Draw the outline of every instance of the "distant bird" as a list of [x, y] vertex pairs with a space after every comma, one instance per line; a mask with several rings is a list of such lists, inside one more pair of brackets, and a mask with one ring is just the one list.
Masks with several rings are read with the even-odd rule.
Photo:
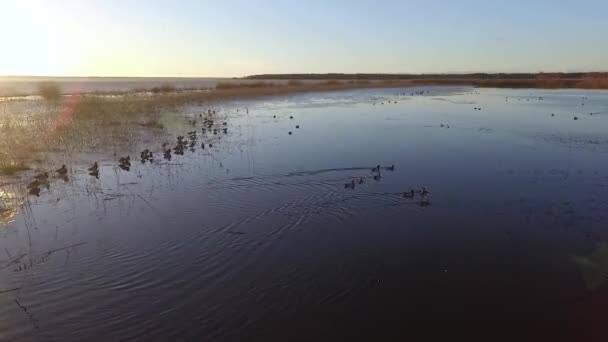
[[404, 192], [403, 195], [404, 198], [414, 198], [415, 194], [415, 191], [413, 189], [409, 192]]
[[372, 172], [379, 172], [381, 167], [380, 167], [379, 163], [376, 167], [372, 168]]
[[88, 169], [89, 172], [93, 172], [98, 171], [98, 162], [94, 162], [94, 164], [89, 168]]
[[352, 179], [350, 183], [346, 183], [344, 184], [344, 188], [349, 189], [355, 189], [355, 181], [353, 180]]
[[42, 184], [42, 182], [37, 179], [27, 185], [27, 188], [30, 189], [40, 187]]
[[48, 180], [49, 176], [48, 172], [44, 172], [44, 173], [39, 174], [34, 177], [35, 179], [40, 181], [44, 181], [44, 182]]
[[394, 165], [390, 165], [392, 166], [386, 167], [386, 170], [390, 171], [394, 171], [395, 170], [395, 166]]
[[29, 189], [29, 194], [34, 195], [38, 197], [40, 196], [40, 191], [41, 191], [39, 187], [34, 187]]
[[272, 117], [276, 119], [276, 115], [272, 115], [274, 116]]
[[578, 116], [577, 118], [575, 115], [574, 120], [578, 120]]
[[380, 173], [378, 175], [374, 175], [373, 178], [374, 180], [378, 181], [382, 179], [382, 177]]
[[422, 200], [417, 204], [421, 207], [427, 207], [431, 205], [431, 204], [430, 200], [426, 199], [427, 200]]
[[294, 117], [292, 116], [290, 116], [290, 119], [294, 119]]
[[553, 117], [556, 115], [553, 113], [550, 115]]
[[292, 132], [290, 130], [288, 134], [291, 135], [292, 135]]
[[61, 175], [64, 175], [68, 173], [68, 171], [66, 165], [62, 165], [62, 167], [56, 170], [57, 173]]
[[298, 129], [301, 127], [298, 125], [296, 125], [295, 128]]

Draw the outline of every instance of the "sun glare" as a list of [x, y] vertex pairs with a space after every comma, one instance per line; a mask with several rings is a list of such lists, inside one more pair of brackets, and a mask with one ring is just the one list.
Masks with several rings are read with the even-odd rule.
[[53, 76], [62, 75], [69, 71], [80, 59], [79, 51], [76, 47], [81, 42], [80, 31], [73, 19], [67, 21], [60, 12], [53, 8], [54, 4], [50, 2], [32, 2], [8, 1], [1, 5], [0, 16], [0, 31], [3, 37], [3, 50], [0, 56], [0, 75], [48, 75]]

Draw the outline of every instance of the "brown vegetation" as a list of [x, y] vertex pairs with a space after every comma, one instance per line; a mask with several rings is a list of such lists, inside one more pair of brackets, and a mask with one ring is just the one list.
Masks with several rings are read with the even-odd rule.
[[40, 96], [47, 100], [58, 100], [61, 96], [61, 90], [58, 84], [55, 83], [50, 81], [46, 81], [38, 84], [38, 92]]

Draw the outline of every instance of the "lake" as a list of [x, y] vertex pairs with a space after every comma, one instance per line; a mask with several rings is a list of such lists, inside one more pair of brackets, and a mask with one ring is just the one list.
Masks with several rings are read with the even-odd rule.
[[355, 90], [233, 101], [212, 107], [222, 118], [216, 135], [203, 123], [210, 107], [190, 106], [175, 114], [184, 124], [169, 126], [172, 148], [179, 134], [195, 144], [164, 160], [161, 142], [151, 138], [137, 144], [154, 152], [154, 162], [133, 159], [129, 172], [118, 167], [118, 157], [106, 152], [84, 158], [100, 161], [100, 179], [87, 175], [88, 163], [73, 166], [68, 182], [54, 182], [49, 189], [23, 199], [16, 195], [25, 185], [9, 184], [0, 189], [7, 204], [0, 233], [0, 341], [164, 340], [267, 341], [414, 338], [431, 340], [436, 336], [476, 335], [495, 340], [575, 336], [580, 340], [605, 335], [608, 257], [608, 91], [479, 89], [466, 87], [423, 87], [419, 88]]

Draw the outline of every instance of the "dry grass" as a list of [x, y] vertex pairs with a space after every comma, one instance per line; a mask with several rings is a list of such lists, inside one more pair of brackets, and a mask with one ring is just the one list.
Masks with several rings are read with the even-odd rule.
[[24, 161], [17, 161], [4, 159], [0, 159], [0, 175], [7, 176], [11, 176], [17, 173], [17, 172], [26, 171], [31, 169], [30, 167], [26, 165]]
[[287, 83], [288, 86], [293, 87], [302, 86], [303, 84], [303, 82], [299, 80], [289, 80]]

